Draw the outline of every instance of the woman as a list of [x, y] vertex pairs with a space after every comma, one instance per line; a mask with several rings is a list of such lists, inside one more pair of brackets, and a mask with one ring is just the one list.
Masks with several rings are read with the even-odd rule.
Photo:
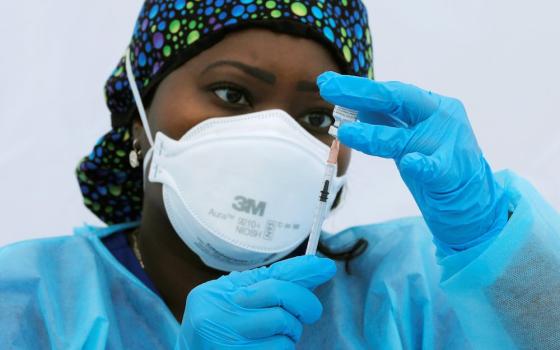
[[[373, 82], [371, 43], [365, 8], [358, 0], [278, 1], [246, 0], [169, 1], [147, 0], [140, 14], [129, 49], [108, 81], [105, 89], [114, 127], [80, 164], [77, 172], [86, 206], [109, 225], [105, 228], [83, 227], [73, 236], [24, 242], [0, 249], [1, 343], [10, 348], [178, 348], [182, 349], [229, 348], [265, 349], [304, 348], [471, 348], [560, 347], [557, 285], [559, 217], [526, 182], [507, 172], [494, 177], [480, 150], [459, 101], [396, 82]], [[423, 213], [423, 219], [405, 219], [382, 224], [351, 228], [323, 240], [321, 254], [336, 259], [302, 256], [317, 195], [324, 157], [332, 140], [328, 133], [333, 103], [359, 111], [359, 123], [341, 126], [338, 135], [342, 143], [337, 178], [331, 188], [330, 207], [340, 206], [351, 147], [371, 155], [392, 158]]]

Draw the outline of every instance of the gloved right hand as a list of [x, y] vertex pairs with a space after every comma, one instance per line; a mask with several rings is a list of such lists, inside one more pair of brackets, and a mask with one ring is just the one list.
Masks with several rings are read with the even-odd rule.
[[263, 267], [242, 272], [233, 272], [226, 276], [200, 285], [191, 291], [188, 297], [176, 349], [200, 350], [205, 349], [265, 349], [269, 350], [284, 349], [294, 349], [302, 333], [303, 325], [316, 322], [321, 316], [323, 306], [311, 290], [331, 279], [337, 271], [333, 260], [311, 256], [302, 256], [278, 262], [267, 268]]

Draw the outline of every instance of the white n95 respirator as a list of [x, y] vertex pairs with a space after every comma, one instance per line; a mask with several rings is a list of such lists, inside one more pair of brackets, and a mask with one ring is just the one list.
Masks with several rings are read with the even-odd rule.
[[[199, 123], [177, 141], [160, 132], [152, 139], [145, 112], [130, 67], [130, 62], [127, 54], [127, 74], [146, 133], [152, 146], [144, 159], [149, 181], [162, 184], [164, 206], [172, 226], [187, 246], [199, 256], [207, 266], [224, 271], [244, 270], [272, 263], [286, 256], [298, 247], [309, 235], [320, 190], [329, 148], [311, 135], [283, 110], [270, 110], [238, 116], [212, 118]], [[336, 194], [344, 183], [344, 177], [338, 177], [331, 186], [331, 193]], [[332, 207], [335, 195], [330, 195], [328, 207]]]

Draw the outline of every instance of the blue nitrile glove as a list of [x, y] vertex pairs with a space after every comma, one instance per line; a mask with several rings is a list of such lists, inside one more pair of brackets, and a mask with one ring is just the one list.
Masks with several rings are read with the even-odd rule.
[[341, 75], [333, 72], [327, 72], [320, 75], [317, 80], [321, 96], [330, 103], [359, 111], [358, 123], [343, 124], [337, 133], [340, 141], [350, 147], [370, 155], [394, 159], [402, 177], [411, 192], [438, 244], [444, 249], [463, 250], [483, 242], [499, 233], [506, 224], [508, 217], [508, 206], [501, 187], [495, 182], [493, 174], [477, 143], [462, 103], [456, 99], [446, 97], [400, 82], [378, 82], [365, 78]]
[[294, 349], [302, 333], [302, 324], [310, 324], [316, 322], [321, 316], [323, 306], [311, 290], [331, 279], [336, 274], [336, 266], [332, 260], [313, 256], [301, 256], [276, 263], [267, 268], [263, 267], [242, 272], [235, 272], [198, 286], [188, 294], [185, 311], [176, 349], [247, 349], [251, 350], [262, 349], [272, 350], [283, 349]]

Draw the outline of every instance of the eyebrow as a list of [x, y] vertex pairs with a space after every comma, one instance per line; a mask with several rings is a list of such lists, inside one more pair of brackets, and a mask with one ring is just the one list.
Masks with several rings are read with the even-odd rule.
[[237, 61], [227, 60], [221, 60], [213, 63], [209, 65], [203, 70], [202, 74], [206, 73], [207, 71], [217, 67], [226, 65], [234, 67], [258, 79], [263, 81], [268, 84], [273, 85], [276, 81], [276, 77], [274, 74], [256, 67], [245, 64]]
[[305, 92], [309, 92], [318, 93], [319, 91], [318, 87], [316, 84], [309, 81], [299, 81], [296, 86], [296, 90]]

